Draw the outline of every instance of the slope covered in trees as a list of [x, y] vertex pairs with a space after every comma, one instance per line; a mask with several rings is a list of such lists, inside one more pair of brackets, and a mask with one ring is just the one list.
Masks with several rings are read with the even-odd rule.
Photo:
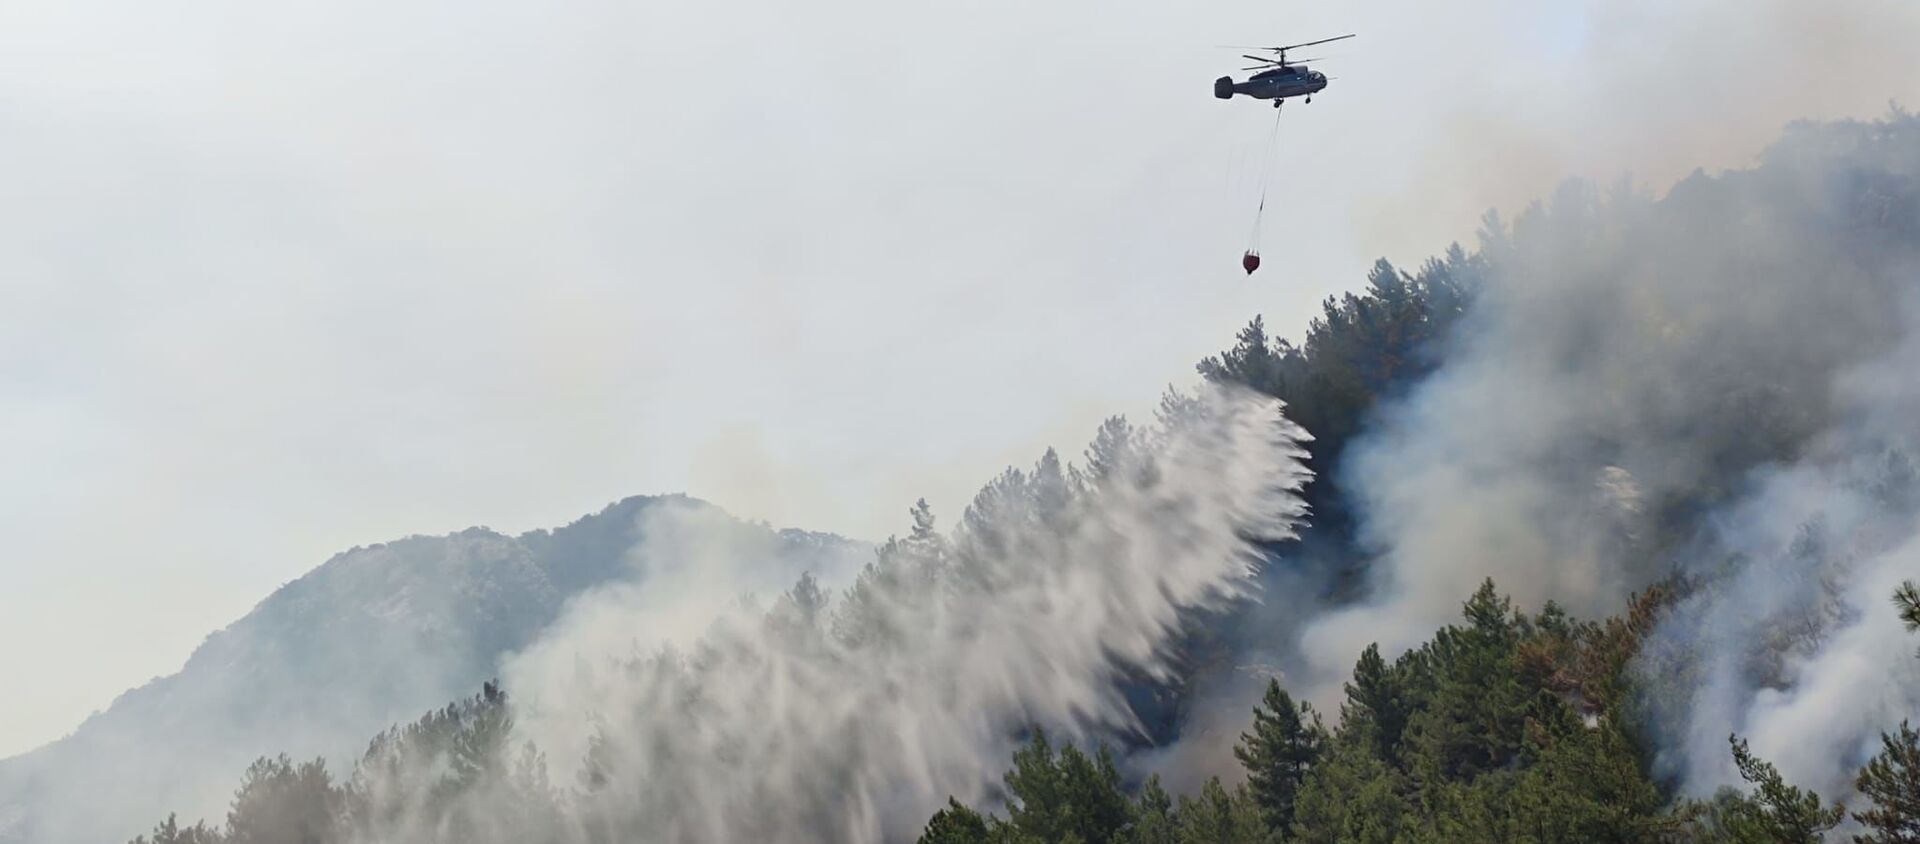
[[[1284, 538], [1299, 515], [1297, 430], [1279, 420], [1277, 403], [1243, 390], [1207, 390], [1194, 395], [1169, 395], [1156, 423], [1098, 443], [1084, 469], [1047, 452], [1031, 471], [1009, 472], [986, 487], [952, 533], [937, 532], [926, 507], [916, 507], [913, 531], [886, 543], [844, 593], [829, 593], [808, 575], [767, 608], [724, 613], [695, 640], [648, 641], [599, 665], [576, 648], [599, 642], [565, 637], [598, 615], [591, 600], [560, 621], [550, 670], [531, 677], [584, 676], [597, 693], [584, 700], [548, 700], [513, 713], [522, 726], [541, 718], [551, 734], [585, 722], [592, 731], [583, 751], [556, 757], [554, 786], [538, 752], [513, 745], [502, 698], [490, 689], [481, 698], [379, 738], [351, 768], [268, 758], [255, 765], [221, 828], [162, 826], [153, 836], [218, 834], [242, 841], [273, 824], [319, 841], [625, 840], [810, 842], [913, 835], [923, 806], [957, 781], [984, 784], [1025, 721], [1092, 729], [1123, 727], [1129, 714], [1111, 679], [1123, 671], [1153, 675], [1167, 669], [1166, 650], [1184, 617], [1243, 597], [1258, 558], [1258, 541]], [[615, 631], [630, 630], [634, 615], [615, 612]]]
[[266, 751], [335, 756], [359, 746], [370, 733], [471, 689], [498, 672], [502, 655], [524, 647], [553, 622], [569, 599], [606, 584], [643, 582], [670, 558], [698, 551], [716, 561], [783, 561], [775, 582], [782, 585], [803, 571], [851, 571], [871, 553], [871, 546], [829, 535], [777, 530], [736, 520], [709, 504], [678, 496], [644, 496], [622, 500], [564, 526], [511, 536], [479, 527], [444, 536], [414, 536], [344, 551], [270, 595], [234, 624], [209, 636], [178, 672], [127, 692], [58, 743], [0, 762], [0, 842], [75, 844], [122, 838], [160, 812], [221, 805], [235, 769]]
[[[1920, 736], [1903, 723], [1884, 737], [1884, 750], [1859, 772], [1862, 799], [1840, 808], [1786, 782], [1736, 736], [1727, 749], [1752, 789], [1725, 791], [1708, 800], [1676, 799], [1651, 779], [1635, 733], [1639, 712], [1628, 662], [1669, 596], [1659, 591], [1637, 596], [1628, 615], [1596, 623], [1578, 621], [1551, 605], [1532, 615], [1519, 612], [1488, 582], [1463, 604], [1462, 619], [1389, 664], [1371, 647], [1359, 657], [1332, 728], [1273, 681], [1239, 740], [1242, 782], [1212, 778], [1195, 794], [1171, 795], [1153, 777], [1130, 788], [1111, 752], [1059, 744], [1040, 730], [1015, 754], [1004, 778], [1004, 815], [953, 801], [927, 821], [921, 844], [1061, 842], [1151, 844], [1252, 844], [1268, 842], [1813, 842], [1848, 819], [1863, 842], [1908, 842], [1920, 829]], [[171, 816], [133, 844], [241, 844], [388, 841], [621, 841], [641, 832], [577, 810], [583, 794], [601, 785], [591, 778], [576, 786], [549, 782], [537, 750], [513, 740], [513, 716], [505, 693], [490, 684], [481, 693], [378, 736], [349, 775], [340, 779], [320, 760], [261, 759], [247, 769], [224, 820], [185, 825]]]
[[[1411, 274], [1377, 264], [1364, 291], [1328, 301], [1299, 344], [1269, 337], [1257, 318], [1229, 350], [1198, 365], [1204, 379], [1273, 395], [1308, 432], [1307, 529], [1257, 537], [1265, 604], [1186, 606], [1152, 639], [1153, 669], [1028, 659], [1027, 653], [1142, 646], [1136, 629], [1108, 640], [1076, 638], [1061, 618], [1139, 610], [1153, 589], [1112, 588], [1140, 559], [1074, 545], [1115, 475], [1152, 488], [1157, 437], [1111, 419], [1077, 467], [1053, 454], [989, 483], [948, 536], [918, 507], [911, 535], [886, 544], [870, 570], [840, 593], [807, 579], [754, 624], [689, 657], [638, 662], [621, 694], [651, 695], [587, 753], [579, 782], [556, 777], [488, 718], [445, 717], [405, 734], [451, 731], [395, 769], [374, 751], [346, 772], [273, 758], [256, 765], [236, 802], [332, 842], [379, 839], [363, 822], [385, 805], [411, 841], [464, 840], [496, 804], [513, 841], [716, 840], [713, 831], [834, 830], [836, 840], [905, 840], [874, 817], [913, 802], [923, 842], [1323, 842], [1920, 840], [1920, 747], [1911, 726], [1883, 713], [1912, 703], [1912, 638], [1876, 650], [1886, 630], [1920, 626], [1920, 594], [1886, 577], [1915, 569], [1911, 419], [1912, 301], [1920, 283], [1920, 120], [1897, 111], [1882, 121], [1797, 126], [1753, 170], [1687, 179], [1662, 198], [1572, 186], [1506, 226], [1491, 217], [1476, 250], [1455, 248]], [[1240, 721], [1237, 751], [1186, 794], [1165, 788], [1135, 749], [1192, 741], [1194, 700], [1253, 651], [1340, 664], [1333, 711], [1315, 712], [1326, 678], [1289, 670]], [[1823, 682], [1877, 701], [1803, 746], [1782, 748], [1772, 716], [1787, 710], [1804, 724], [1853, 701], [1795, 702], [1801, 687]], [[1305, 653], [1300, 626], [1353, 607], [1400, 641], [1370, 646], [1324, 637]], [[802, 678], [820, 712], [792, 722], [769, 718], [768, 684], [722, 682], [733, 671]], [[1441, 513], [1505, 483], [1510, 509], [1481, 508], [1479, 532], [1401, 518], [1400, 509]], [[1522, 613], [1489, 582], [1427, 627], [1426, 605], [1456, 601], [1488, 572], [1520, 572], [1501, 587], [1610, 607], [1593, 613], [1535, 597]], [[232, 816], [216, 828], [162, 825], [153, 840], [263, 841]], [[939, 647], [1006, 628], [1023, 649]], [[1398, 469], [1435, 483], [1383, 495], [1381, 473]], [[1110, 682], [1138, 723], [1110, 717]], [[1003, 776], [997, 789], [980, 787], [984, 756]], [[1297, 466], [1282, 460], [1275, 484], [1297, 484]], [[1192, 408], [1174, 395], [1162, 411], [1175, 419]], [[1167, 542], [1165, 567], [1179, 568], [1181, 543]], [[506, 706], [493, 690], [465, 707]], [[1424, 440], [1421, 424], [1453, 426]], [[485, 760], [450, 761], [477, 746]]]
[[[1289, 417], [1315, 436], [1307, 446], [1319, 480], [1308, 488], [1307, 499], [1316, 515], [1301, 544], [1328, 543], [1330, 552], [1350, 550], [1352, 523], [1339, 484], [1344, 448], [1361, 431], [1371, 409], [1433, 371], [1445, 354], [1450, 329], [1462, 317], [1489, 270], [1483, 252], [1469, 253], [1456, 244], [1411, 275], [1382, 259], [1374, 264], [1362, 291], [1324, 300], [1321, 314], [1311, 320], [1301, 343], [1270, 337], [1260, 316], [1238, 333], [1234, 347], [1200, 362], [1197, 371], [1208, 380], [1242, 384], [1285, 401]], [[1490, 215], [1486, 237], [1495, 238], [1501, 223]]]
[[1402, 842], [1693, 842], [1700, 844], [1812, 844], [1850, 818], [1861, 842], [1911, 842], [1920, 831], [1920, 739], [1905, 723], [1883, 737], [1884, 749], [1858, 773], [1861, 796], [1852, 807], [1835, 806], [1790, 783], [1735, 736], [1727, 749], [1750, 789], [1726, 789], [1706, 801], [1679, 798], [1649, 776], [1631, 660], [1671, 595], [1660, 589], [1636, 596], [1627, 614], [1597, 623], [1578, 621], [1551, 604], [1532, 616], [1519, 612], [1488, 581], [1463, 604], [1462, 621], [1443, 628], [1428, 642], [1388, 664], [1374, 647], [1363, 651], [1346, 686], [1336, 726], [1329, 730], [1310, 706], [1299, 704], [1274, 680], [1238, 743], [1240, 785], [1213, 778], [1196, 794], [1171, 797], [1153, 777], [1129, 791], [1109, 752], [1054, 747], [1043, 734], [1015, 755], [1004, 779], [1005, 817], [954, 802], [930, 818], [919, 844], [1106, 844], [1264, 844], [1287, 841], [1359, 844]]

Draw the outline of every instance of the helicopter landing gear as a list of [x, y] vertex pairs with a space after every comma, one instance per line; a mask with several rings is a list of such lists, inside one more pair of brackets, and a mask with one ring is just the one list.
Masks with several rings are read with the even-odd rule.
[[1273, 105], [1276, 110], [1281, 109], [1284, 103], [1284, 99], [1275, 99]]
[[1310, 104], [1311, 102], [1311, 97], [1309, 96], [1304, 99], [1304, 103]]

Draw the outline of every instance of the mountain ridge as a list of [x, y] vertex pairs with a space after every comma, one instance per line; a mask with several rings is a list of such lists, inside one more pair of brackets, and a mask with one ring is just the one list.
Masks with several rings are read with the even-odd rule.
[[[439, 535], [415, 534], [344, 550], [269, 593], [237, 620], [207, 635], [176, 671], [126, 690], [60, 739], [0, 761], [0, 843], [123, 840], [165, 807], [190, 806], [217, 814], [231, 790], [231, 769], [276, 750], [348, 762], [372, 733], [474, 688], [497, 672], [500, 659], [527, 644], [558, 617], [568, 601], [605, 584], [645, 581], [652, 564], [641, 547], [661, 519], [699, 518], [695, 531], [723, 531], [722, 553], [763, 553], [803, 570], [844, 569], [871, 554], [871, 544], [826, 534], [743, 521], [698, 498], [676, 495], [626, 497], [556, 528], [537, 528], [513, 536], [479, 525]], [[127, 793], [107, 818], [80, 798], [101, 788]], [[293, 736], [282, 733], [289, 722], [303, 725]]]

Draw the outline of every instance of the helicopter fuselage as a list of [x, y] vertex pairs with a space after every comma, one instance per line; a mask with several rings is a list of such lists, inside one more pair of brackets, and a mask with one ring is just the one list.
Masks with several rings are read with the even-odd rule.
[[1244, 95], [1255, 99], [1280, 100], [1295, 97], [1307, 97], [1327, 87], [1327, 79], [1324, 74], [1312, 71], [1303, 66], [1292, 66], [1264, 71], [1256, 74], [1241, 82], [1232, 82], [1230, 77], [1224, 77], [1216, 83], [1216, 96], [1225, 100], [1236, 94]]

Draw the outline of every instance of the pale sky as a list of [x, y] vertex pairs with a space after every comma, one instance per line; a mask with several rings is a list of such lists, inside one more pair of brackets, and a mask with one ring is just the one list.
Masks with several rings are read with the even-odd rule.
[[[276, 588], [349, 546], [482, 524], [510, 532], [561, 524], [628, 494], [689, 492], [751, 518], [875, 539], [904, 528], [906, 506], [925, 495], [949, 525], [981, 481], [1053, 444], [1074, 456], [1105, 414], [1140, 414], [1257, 312], [1292, 336], [1326, 295], [1358, 286], [1375, 256], [1416, 263], [1471, 233], [1489, 206], [1512, 212], [1568, 174], [1662, 185], [1693, 168], [1742, 166], [1792, 117], [1879, 116], [1890, 99], [1920, 101], [1920, 14], [1905, 0], [1703, 2], [1482, 0], [1468, 3], [1061, 2], [497, 2], [11, 0], [0, 17], [0, 529], [14, 550], [0, 565], [0, 672], [18, 692], [0, 698], [0, 756], [60, 737], [123, 690], [178, 668], [194, 646]], [[1214, 100], [1210, 80], [1245, 63], [1217, 45], [1308, 40], [1353, 31], [1361, 37], [1321, 49], [1334, 85], [1312, 103], [1287, 106], [1258, 275], [1240, 273], [1272, 111], [1259, 102]]]

